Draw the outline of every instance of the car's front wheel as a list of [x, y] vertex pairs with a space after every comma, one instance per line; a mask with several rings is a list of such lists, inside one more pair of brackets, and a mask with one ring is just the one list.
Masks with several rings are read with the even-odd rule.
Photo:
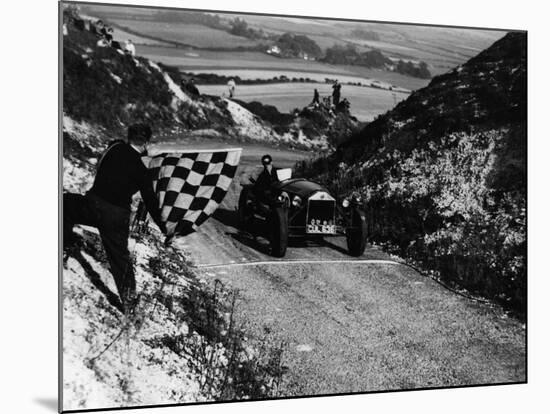
[[353, 208], [351, 212], [351, 226], [347, 229], [346, 233], [346, 237], [348, 250], [350, 255], [357, 257], [362, 255], [365, 251], [367, 238], [367, 227], [366, 222], [364, 216], [358, 208]]
[[276, 257], [284, 257], [288, 243], [288, 210], [283, 207], [276, 207], [272, 213], [269, 222], [269, 229], [271, 254]]

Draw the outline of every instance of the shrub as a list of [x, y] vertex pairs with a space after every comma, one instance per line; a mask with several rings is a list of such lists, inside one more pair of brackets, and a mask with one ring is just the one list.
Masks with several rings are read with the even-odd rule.
[[189, 325], [190, 329], [186, 335], [182, 334], [153, 339], [148, 342], [151, 347], [166, 347], [177, 354], [188, 359], [190, 368], [198, 376], [202, 392], [217, 400], [235, 400], [274, 397], [278, 395], [283, 376], [288, 370], [282, 363], [282, 355], [286, 345], [282, 343], [273, 343], [273, 338], [268, 329], [264, 330], [264, 336], [249, 341], [242, 327], [238, 326], [235, 315], [237, 296], [217, 280], [212, 291], [197, 284], [192, 284], [185, 295], [174, 297], [166, 296], [159, 290], [159, 302], [166, 306]]
[[247, 102], [242, 101], [238, 100], [233, 100], [263, 120], [268, 122], [274, 126], [277, 126], [283, 128], [287, 127], [294, 119], [293, 115], [286, 113], [281, 113], [276, 107], [271, 105], [267, 105], [257, 101]]

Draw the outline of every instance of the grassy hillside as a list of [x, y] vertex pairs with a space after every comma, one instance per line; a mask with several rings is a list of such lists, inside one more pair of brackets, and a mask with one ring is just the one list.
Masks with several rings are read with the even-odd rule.
[[69, 19], [69, 35], [63, 38], [63, 111], [77, 120], [84, 120], [115, 129], [122, 127], [137, 120], [148, 120], [155, 128], [170, 128], [177, 125], [183, 128], [200, 128], [209, 127], [216, 122], [225, 126], [232, 126], [232, 121], [223, 101], [214, 99], [201, 103], [196, 103], [182, 93], [172, 79], [156, 65], [145, 58], [128, 56], [110, 47], [100, 47], [96, 45], [98, 38], [87, 30], [79, 30]]
[[439, 277], [447, 282], [498, 301], [523, 316], [526, 310], [526, 51], [526, 33], [510, 33], [489, 48], [449, 73], [434, 78], [428, 86], [415, 92], [391, 111], [375, 120], [340, 146], [334, 155], [301, 165], [302, 173], [319, 178], [334, 191], [341, 193], [357, 192], [363, 196], [369, 225], [370, 240], [382, 244], [436, 272]]
[[156, 21], [138, 21], [131, 19], [126, 19], [120, 18], [114, 19], [110, 18], [109, 21], [121, 28], [126, 28], [134, 32], [142, 33], [152, 37], [200, 48], [233, 48], [240, 47], [253, 48], [261, 44], [259, 42], [250, 40], [244, 37], [236, 36], [231, 34], [226, 31], [197, 24], [183, 24], [175, 22], [167, 23], [166, 22], [160, 23]]

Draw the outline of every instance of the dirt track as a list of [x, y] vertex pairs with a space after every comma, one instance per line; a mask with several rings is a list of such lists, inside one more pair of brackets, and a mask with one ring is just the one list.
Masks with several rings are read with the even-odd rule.
[[[289, 344], [283, 359], [289, 369], [282, 395], [306, 395], [513, 382], [526, 381], [525, 330], [520, 322], [508, 318], [497, 309], [467, 299], [447, 290], [435, 282], [402, 265], [379, 263], [311, 263], [301, 264], [281, 262], [276, 264], [203, 268], [198, 271], [206, 281], [213, 282], [217, 278], [240, 292], [238, 311], [241, 322], [246, 323], [251, 333], [260, 336], [268, 329], [277, 341], [282, 340]], [[294, 151], [267, 149], [260, 146], [245, 147], [237, 176], [223, 204], [214, 217], [202, 226], [199, 232], [181, 240], [178, 245], [197, 266], [273, 260], [268, 254], [267, 241], [239, 232], [236, 222], [236, 208], [241, 182], [247, 182], [247, 176], [257, 174], [260, 156], [265, 152], [272, 153], [276, 167], [287, 167], [308, 154]], [[284, 260], [350, 260], [342, 240], [329, 239], [326, 245], [291, 245]], [[379, 249], [369, 247], [360, 259], [392, 259]]]

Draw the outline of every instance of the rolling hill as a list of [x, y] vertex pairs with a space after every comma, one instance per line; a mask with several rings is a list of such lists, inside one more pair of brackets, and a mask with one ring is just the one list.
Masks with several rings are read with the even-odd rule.
[[445, 74], [435, 77], [427, 87], [416, 91], [390, 111], [379, 117], [341, 145], [334, 154], [300, 166], [305, 175], [317, 177], [336, 192], [349, 194], [356, 191], [364, 198], [371, 241], [382, 244], [434, 272], [438, 278], [479, 295], [496, 300], [523, 315], [526, 309], [526, 189], [527, 103], [526, 88], [527, 34], [518, 32], [508, 34], [464, 64]]

